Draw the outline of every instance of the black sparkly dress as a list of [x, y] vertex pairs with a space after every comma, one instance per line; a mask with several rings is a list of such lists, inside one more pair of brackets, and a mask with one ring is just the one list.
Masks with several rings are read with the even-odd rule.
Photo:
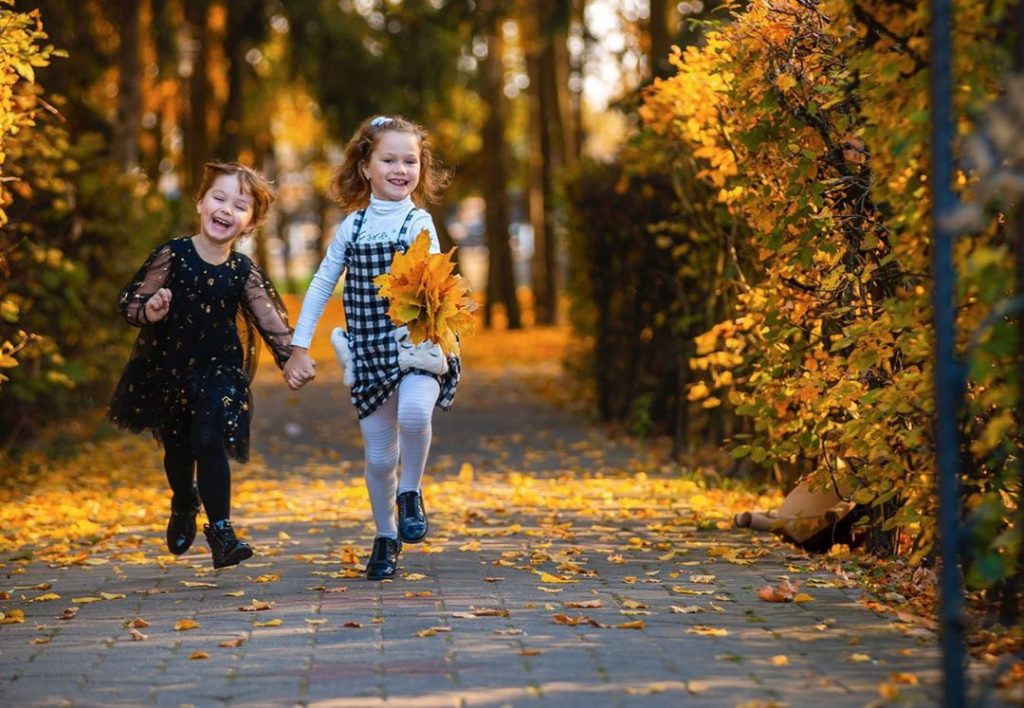
[[[128, 323], [142, 328], [111, 401], [108, 416], [117, 426], [136, 432], [149, 429], [158, 441], [189, 435], [189, 422], [198, 412], [221, 419], [227, 454], [242, 462], [248, 458], [250, 427], [253, 404], [250, 386], [258, 358], [257, 331], [270, 348], [278, 367], [283, 367], [291, 352], [291, 330], [282, 301], [270, 281], [249, 257], [234, 251], [225, 263], [216, 266], [201, 259], [190, 237], [176, 238], [156, 249], [120, 295], [119, 308]], [[157, 323], [147, 323], [143, 305], [161, 287], [173, 293], [168, 314]]]

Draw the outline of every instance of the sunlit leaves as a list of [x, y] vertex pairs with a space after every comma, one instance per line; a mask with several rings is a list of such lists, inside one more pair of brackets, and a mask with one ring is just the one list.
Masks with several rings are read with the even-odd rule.
[[[903, 528], [916, 547], [915, 562], [929, 553], [934, 536], [935, 507], [931, 429], [931, 371], [929, 249], [927, 17], [884, 2], [815, 4], [783, 0], [730, 5], [731, 21], [710, 32], [702, 45], [675, 51], [671, 59], [678, 72], [648, 89], [641, 112], [647, 124], [661, 135], [687, 144], [702, 163], [701, 176], [717, 189], [718, 200], [752, 229], [753, 247], [764, 270], [761, 282], [743, 282], [734, 314], [697, 337], [692, 366], [700, 375], [689, 391], [689, 400], [710, 408], [726, 402], [751, 421], [755, 432], [734, 449], [761, 465], [790, 466], [796, 460], [810, 460], [809, 475], [827, 485], [838, 479], [855, 479], [859, 502], [894, 505], [885, 529]], [[1002, 533], [1016, 506], [997, 491], [1004, 490], [1016, 447], [1012, 413], [1016, 399], [1013, 328], [1001, 321], [978, 340], [971, 362], [966, 404], [974, 471], [966, 504], [996, 522], [973, 527], [980, 548], [969, 583], [984, 588], [1010, 571], [996, 559], [1016, 557], [1017, 541]], [[998, 92], [998, 79], [1007, 65], [985, 5], [956, 1], [956, 77], [963, 90], [956, 100], [964, 131], [975, 114]], [[956, 259], [960, 278], [959, 331], [975, 332], [1012, 286], [1011, 262], [995, 221], [957, 242]], [[958, 178], [958, 188], [970, 183], [966, 174]]]
[[446, 354], [456, 353], [458, 349], [458, 336], [470, 332], [476, 323], [471, 313], [474, 308], [469, 289], [458, 275], [454, 274], [453, 249], [445, 253], [430, 254], [431, 241], [429, 233], [425, 230], [420, 232], [405, 253], [395, 252], [389, 272], [381, 275], [374, 281], [380, 295], [389, 300], [388, 314], [394, 324], [408, 326], [410, 338], [415, 345], [427, 340], [438, 343]]

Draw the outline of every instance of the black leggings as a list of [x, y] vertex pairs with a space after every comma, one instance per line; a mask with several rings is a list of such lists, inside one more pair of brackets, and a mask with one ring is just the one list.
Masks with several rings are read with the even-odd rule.
[[179, 509], [186, 508], [192, 498], [193, 481], [197, 476], [199, 493], [210, 523], [230, 518], [230, 468], [223, 436], [223, 426], [220, 416], [207, 412], [196, 412], [186, 424], [162, 435], [164, 446], [164, 467], [173, 495], [172, 504]]

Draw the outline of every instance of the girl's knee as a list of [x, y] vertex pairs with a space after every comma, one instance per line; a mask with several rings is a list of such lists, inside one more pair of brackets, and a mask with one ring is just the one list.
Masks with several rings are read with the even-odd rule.
[[191, 438], [191, 445], [193, 454], [198, 458], [203, 458], [218, 454], [225, 450], [224, 442], [222, 432], [213, 428], [204, 428], [199, 430], [193, 431]]
[[374, 460], [367, 459], [365, 465], [365, 473], [368, 478], [384, 479], [393, 476], [398, 464], [399, 456], [396, 454], [373, 459]]
[[399, 430], [405, 433], [414, 432], [423, 432], [430, 428], [432, 421], [432, 410], [413, 407], [399, 411], [398, 417], [398, 421]]

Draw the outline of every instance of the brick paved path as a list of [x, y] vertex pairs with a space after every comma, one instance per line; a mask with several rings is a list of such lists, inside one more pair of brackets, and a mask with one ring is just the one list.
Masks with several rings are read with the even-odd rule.
[[[861, 591], [829, 573], [809, 572], [806, 557], [769, 539], [726, 530], [703, 530], [686, 497], [653, 499], [623, 514], [608, 484], [636, 471], [647, 471], [647, 485], [656, 484], [657, 462], [639, 445], [610, 439], [578, 417], [549, 405], [533, 389], [553, 382], [556, 368], [549, 364], [500, 372], [469, 371], [455, 411], [437, 417], [427, 502], [433, 524], [432, 543], [405, 549], [397, 581], [371, 584], [356, 572], [372, 538], [361, 480], [358, 430], [343, 392], [330, 372], [298, 395], [269, 379], [259, 384], [255, 440], [261, 459], [237, 470], [238, 483], [258, 477], [279, 494], [278, 514], [236, 493], [236, 523], [249, 533], [260, 554], [238, 568], [212, 572], [201, 537], [185, 559], [133, 564], [115, 553], [69, 569], [5, 563], [0, 588], [12, 594], [0, 611], [24, 610], [25, 623], [0, 625], [0, 705], [319, 706], [619, 706], [708, 705], [862, 706], [881, 701], [880, 683], [916, 706], [936, 703], [937, 649], [932, 632], [893, 613], [876, 614], [859, 601]], [[782, 576], [801, 581], [814, 602], [773, 604], [758, 600], [754, 591]], [[100, 599], [80, 604], [74, 619], [57, 619], [72, 597]], [[133, 641], [126, 621], [145, 618], [145, 641]], [[591, 479], [569, 489], [558, 479], [569, 471]], [[62, 600], [29, 602], [49, 583]], [[158, 533], [147, 531], [138, 542], [154, 550], [162, 542]], [[273, 604], [269, 610], [239, 611], [259, 601]], [[175, 623], [192, 619], [197, 629], [174, 631]], [[464, 494], [470, 471], [477, 482]]]

